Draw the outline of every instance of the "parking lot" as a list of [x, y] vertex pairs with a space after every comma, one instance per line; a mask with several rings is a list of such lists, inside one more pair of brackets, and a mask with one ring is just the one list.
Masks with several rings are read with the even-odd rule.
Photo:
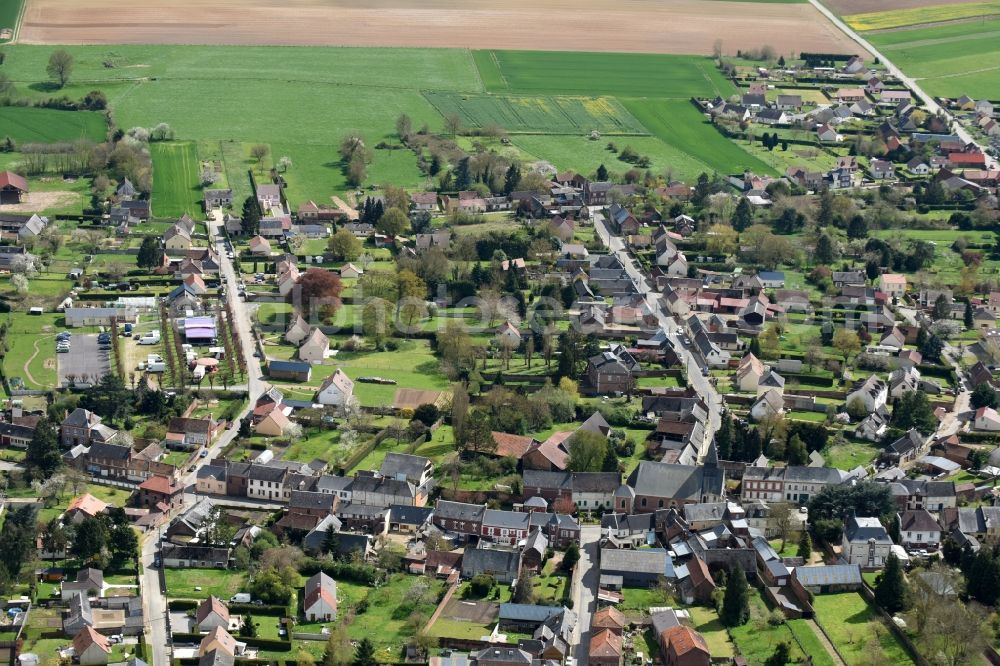
[[70, 383], [70, 376], [77, 383], [94, 383], [110, 370], [110, 350], [99, 350], [98, 337], [95, 333], [86, 335], [73, 335], [71, 339], [70, 352], [57, 354], [58, 374], [59, 385], [64, 386]]

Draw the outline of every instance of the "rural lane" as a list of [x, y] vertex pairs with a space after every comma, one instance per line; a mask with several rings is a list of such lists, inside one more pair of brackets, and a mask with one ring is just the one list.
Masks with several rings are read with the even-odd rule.
[[661, 295], [653, 289], [651, 280], [642, 272], [626, 249], [622, 238], [611, 233], [606, 220], [594, 224], [597, 235], [605, 246], [622, 262], [628, 275], [633, 279], [657, 318], [659, 326], [663, 329], [680, 358], [687, 376], [687, 384], [695, 389], [708, 407], [709, 419], [705, 429], [705, 437], [699, 451], [699, 457], [704, 457], [721, 422], [721, 414], [724, 404], [722, 397], [711, 383], [702, 373], [704, 367], [686, 345], [682, 344], [675, 330], [682, 324], [679, 320], [664, 313], [661, 304]]
[[590, 629], [592, 615], [596, 609], [596, 601], [599, 579], [598, 557], [601, 529], [599, 525], [583, 525], [581, 529], [580, 558], [575, 569], [573, 584], [575, 590], [574, 599], [574, 606], [578, 619], [574, 633], [576, 652], [576, 666], [587, 666], [589, 655]]
[[[184, 495], [183, 507], [177, 512], [182, 512], [194, 504], [198, 497], [193, 491], [198, 469], [216, 457], [237, 436], [240, 423], [263, 392], [264, 386], [260, 364], [254, 354], [255, 348], [250, 317], [244, 301], [236, 297], [238, 291], [237, 278], [233, 265], [226, 252], [218, 230], [220, 223], [217, 215], [206, 222], [210, 244], [215, 245], [219, 252], [222, 276], [226, 284], [226, 298], [231, 300], [236, 321], [234, 325], [247, 363], [248, 403], [227, 430], [220, 435], [208, 450], [208, 456], [197, 458], [187, 474], [179, 480], [187, 489]], [[158, 554], [160, 530], [152, 530], [145, 535], [142, 545], [141, 561], [144, 568], [141, 583], [145, 619], [149, 629], [148, 640], [152, 653], [152, 664], [158, 665], [171, 663], [171, 649], [168, 643], [167, 615], [165, 590], [162, 583], [160, 567], [154, 567], [153, 563]], [[269, 503], [236, 501], [231, 503], [246, 508], [272, 508]]]
[[818, 0], [808, 0], [812, 5], [839, 29], [868, 52], [878, 58], [886, 69], [917, 95], [931, 113], [942, 114], [952, 124], [954, 132], [964, 143], [975, 143], [986, 156], [988, 168], [997, 168], [997, 163], [960, 123], [930, 95], [923, 91], [916, 80], [906, 75], [872, 44], [857, 33]]

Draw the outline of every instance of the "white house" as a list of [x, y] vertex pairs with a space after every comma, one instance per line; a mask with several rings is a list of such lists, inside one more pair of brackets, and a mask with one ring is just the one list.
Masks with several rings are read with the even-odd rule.
[[322, 384], [317, 392], [316, 398], [317, 402], [324, 405], [345, 406], [352, 396], [353, 392], [354, 383], [339, 367], [334, 374], [329, 376]]
[[775, 415], [781, 415], [784, 411], [784, 401], [781, 395], [778, 391], [772, 389], [767, 391], [760, 395], [750, 408], [750, 414], [756, 421]]
[[303, 612], [307, 622], [327, 622], [336, 620], [337, 614], [337, 597], [336, 582], [323, 572], [318, 572], [306, 581], [303, 602]]
[[340, 276], [343, 278], [357, 278], [364, 274], [364, 270], [352, 263], [346, 263], [340, 270]]
[[207, 633], [217, 626], [228, 630], [230, 622], [230, 617], [229, 610], [221, 600], [213, 595], [201, 602], [197, 608], [195, 618], [199, 631]]
[[329, 338], [316, 326], [310, 333], [299, 348], [298, 353], [299, 359], [306, 362], [315, 364], [323, 362], [329, 349]]
[[898, 515], [900, 527], [900, 539], [903, 545], [909, 549], [936, 549], [940, 544], [942, 531], [940, 525], [926, 509], [912, 509]]
[[521, 340], [521, 334], [517, 327], [508, 320], [498, 328], [495, 335], [498, 343], [502, 348], [511, 349], [516, 349], [520, 346]]
[[986, 407], [982, 407], [976, 410], [972, 429], [986, 431], [1000, 431], [1000, 416], [994, 408]]
[[884, 566], [885, 561], [891, 551], [893, 543], [885, 529], [876, 517], [861, 517], [849, 516], [845, 522], [842, 544], [842, 557], [847, 563], [860, 565], [864, 569], [878, 569]]
[[741, 392], [757, 392], [759, 381], [767, 371], [767, 367], [751, 352], [748, 352], [741, 360], [738, 368], [736, 372], [736, 382]]
[[879, 290], [893, 298], [900, 298], [905, 294], [907, 282], [905, 275], [899, 274], [886, 273], [881, 275], [879, 279]]
[[683, 253], [679, 252], [670, 262], [667, 266], [665, 272], [667, 275], [672, 276], [686, 277], [688, 274], [688, 263]]
[[886, 405], [888, 394], [888, 385], [877, 376], [873, 374], [859, 387], [854, 391], [848, 394], [845, 402], [849, 407], [855, 400], [860, 400], [867, 412], [871, 413]]
[[109, 639], [96, 631], [91, 626], [86, 626], [75, 636], [72, 643], [78, 662], [82, 666], [108, 664], [111, 648]]

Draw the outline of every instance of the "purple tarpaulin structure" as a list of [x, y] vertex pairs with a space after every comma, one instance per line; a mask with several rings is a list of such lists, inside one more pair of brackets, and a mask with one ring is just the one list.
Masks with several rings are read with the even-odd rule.
[[213, 317], [187, 317], [184, 322], [184, 331], [185, 339], [190, 342], [195, 342], [214, 341], [216, 337], [216, 324]]

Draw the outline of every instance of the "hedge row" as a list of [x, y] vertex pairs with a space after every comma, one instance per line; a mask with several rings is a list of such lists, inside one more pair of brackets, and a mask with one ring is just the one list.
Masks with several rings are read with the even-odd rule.
[[[240, 642], [245, 644], [250, 647], [257, 647], [265, 650], [282, 651], [290, 651], [292, 646], [291, 641], [287, 640], [242, 637], [237, 635], [235, 638]], [[173, 642], [183, 644], [189, 643], [194, 644], [199, 644], [205, 635], [199, 634], [178, 632], [173, 634]]]

